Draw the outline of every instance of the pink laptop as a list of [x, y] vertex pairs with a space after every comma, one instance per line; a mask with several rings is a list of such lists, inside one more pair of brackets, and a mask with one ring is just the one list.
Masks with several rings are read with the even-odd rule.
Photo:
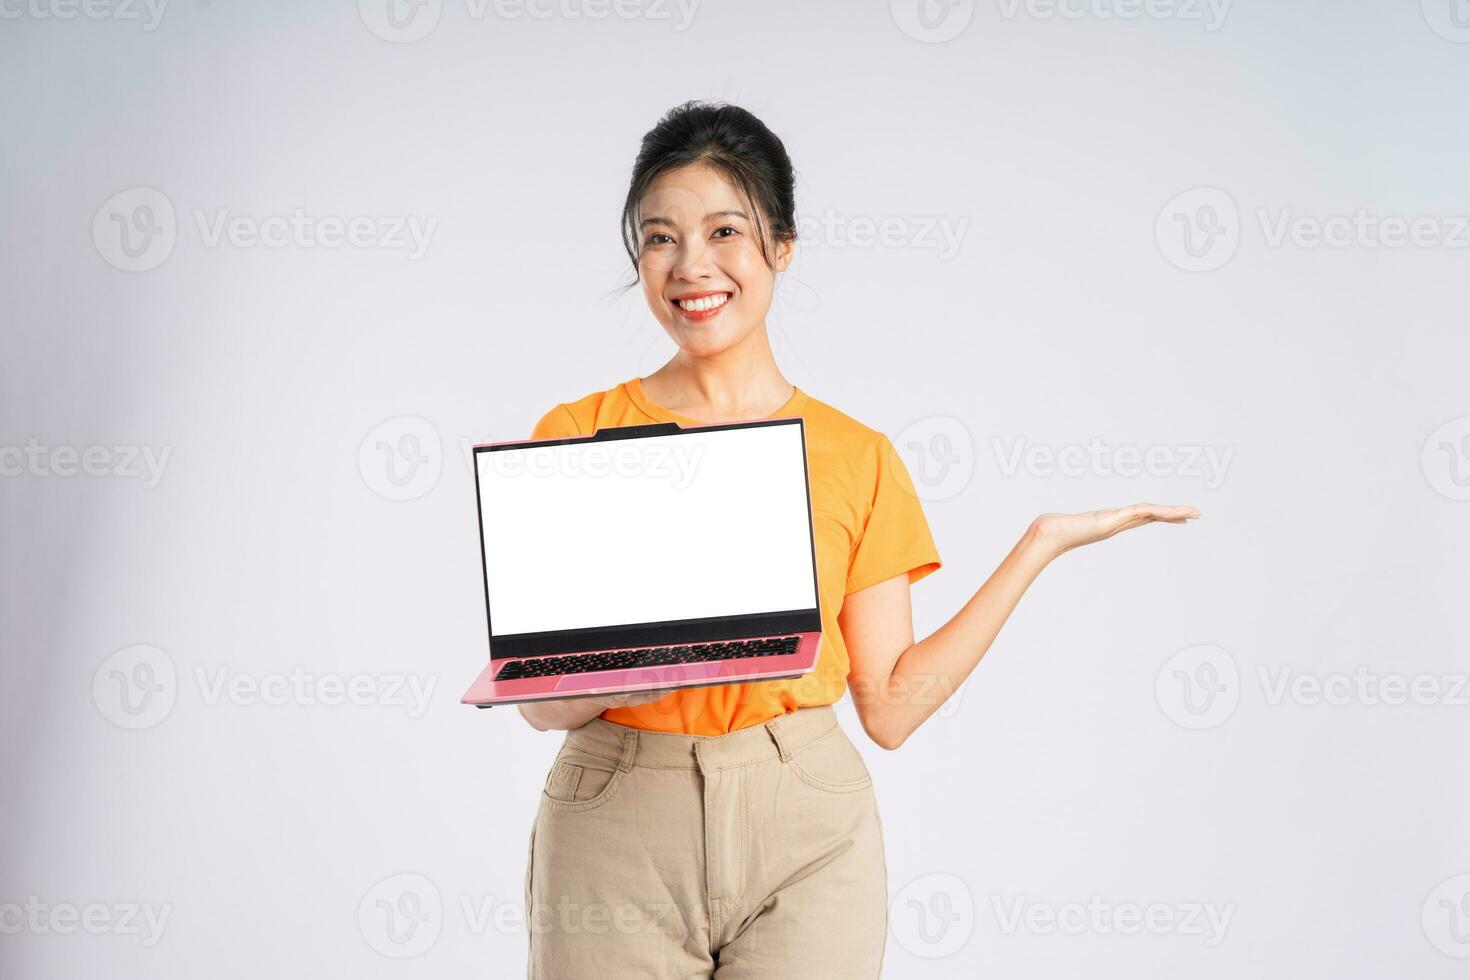
[[489, 444], [473, 448], [491, 660], [461, 701], [481, 707], [537, 700], [582, 697], [798, 677], [814, 669], [821, 641], [821, 621], [803, 419], [794, 417], [688, 427], [667, 423], [605, 428], [590, 436]]

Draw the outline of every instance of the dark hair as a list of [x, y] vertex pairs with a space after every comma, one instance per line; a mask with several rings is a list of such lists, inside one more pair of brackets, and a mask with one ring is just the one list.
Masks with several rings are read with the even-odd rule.
[[753, 220], [760, 251], [769, 266], [773, 262], [767, 250], [766, 220], [770, 222], [769, 237], [776, 242], [795, 240], [794, 171], [782, 141], [753, 114], [739, 106], [690, 100], [668, 111], [642, 139], [622, 214], [622, 238], [635, 273], [629, 288], [638, 282], [639, 235], [637, 207], [652, 183], [663, 173], [691, 164], [704, 163], [721, 170], [754, 206]]

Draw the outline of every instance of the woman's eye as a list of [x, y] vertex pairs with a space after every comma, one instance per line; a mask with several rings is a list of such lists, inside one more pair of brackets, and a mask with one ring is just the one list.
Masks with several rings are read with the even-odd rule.
[[670, 237], [663, 233], [654, 233], [647, 238], [644, 242], [645, 246], [650, 245], [663, 244], [663, 240], [671, 241]]
[[[738, 230], [730, 226], [723, 226], [715, 231], [715, 237], [725, 237], [727, 238], [739, 234]], [[729, 232], [729, 235], [722, 235], [721, 232]]]

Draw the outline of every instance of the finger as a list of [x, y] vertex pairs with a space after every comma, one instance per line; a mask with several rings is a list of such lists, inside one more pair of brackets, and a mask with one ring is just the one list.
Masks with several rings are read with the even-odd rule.
[[1122, 509], [1130, 518], [1140, 516], [1153, 520], [1171, 520], [1176, 518], [1189, 519], [1200, 517], [1199, 510], [1191, 505], [1164, 505], [1148, 503], [1138, 503]]
[[1161, 522], [1166, 523], [1181, 524], [1198, 515], [1192, 508], [1168, 508], [1145, 504], [1119, 510], [1126, 511], [1136, 511], [1122, 518], [1105, 531], [1104, 537], [1110, 537], [1116, 534], [1148, 523]]

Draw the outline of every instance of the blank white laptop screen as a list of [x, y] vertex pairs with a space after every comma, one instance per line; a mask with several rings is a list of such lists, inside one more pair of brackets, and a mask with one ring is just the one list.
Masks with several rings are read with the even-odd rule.
[[476, 452], [491, 626], [494, 636], [808, 609], [817, 607], [802, 433], [796, 423], [571, 444]]

